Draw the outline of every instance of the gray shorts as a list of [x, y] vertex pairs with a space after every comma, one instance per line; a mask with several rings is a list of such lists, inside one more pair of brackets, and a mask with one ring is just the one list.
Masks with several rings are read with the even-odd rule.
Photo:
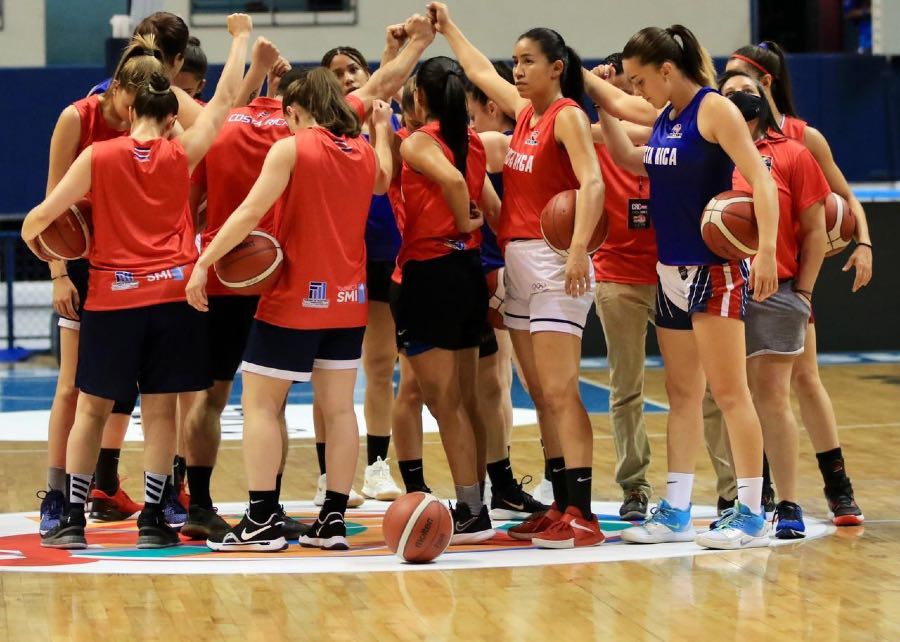
[[747, 297], [745, 320], [747, 358], [767, 354], [793, 356], [803, 352], [807, 327], [810, 315], [810, 307], [793, 289], [793, 280], [780, 284], [776, 293], [760, 304]]

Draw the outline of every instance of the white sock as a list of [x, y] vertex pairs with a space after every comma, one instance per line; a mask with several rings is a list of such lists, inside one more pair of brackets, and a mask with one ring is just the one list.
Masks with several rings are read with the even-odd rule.
[[667, 487], [666, 500], [672, 507], [681, 510], [686, 510], [690, 508], [694, 474], [680, 473], [669, 472], [667, 478]]
[[144, 502], [152, 504], [161, 504], [161, 501], [167, 477], [167, 473], [154, 473], [145, 471], [144, 475], [145, 479], [144, 490], [145, 488]]
[[760, 515], [762, 510], [761, 503], [761, 497], [763, 482], [763, 477], [756, 477], [752, 478], [737, 478], [737, 487], [738, 501], [742, 504], [746, 505], [755, 515]]

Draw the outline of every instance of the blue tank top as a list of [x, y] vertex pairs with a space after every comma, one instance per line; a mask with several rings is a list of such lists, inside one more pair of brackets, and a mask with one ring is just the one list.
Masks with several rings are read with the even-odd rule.
[[[394, 262], [397, 257], [401, 243], [401, 236], [387, 194], [373, 196], [366, 224], [365, 237], [367, 256], [367, 261], [375, 261]], [[400, 127], [400, 123], [396, 115], [392, 115], [391, 120], [392, 127], [396, 132]], [[365, 139], [369, 139], [368, 134]]]
[[[495, 233], [486, 222], [482, 227], [481, 260], [484, 273], [488, 273], [504, 266], [505, 264]], [[503, 181], [502, 171], [494, 173], [488, 172], [487, 175], [493, 186], [499, 198], [502, 200], [503, 194]]]
[[667, 106], [657, 119], [645, 150], [644, 163], [651, 183], [650, 212], [656, 232], [659, 261], [666, 265], [703, 265], [722, 264], [723, 260], [707, 248], [701, 236], [700, 222], [704, 208], [710, 199], [721, 192], [732, 189], [733, 163], [721, 146], [706, 141], [699, 132], [697, 116], [701, 102], [706, 95], [716, 90], [704, 87], [700, 89], [691, 101], [674, 120], [670, 120], [671, 105]]

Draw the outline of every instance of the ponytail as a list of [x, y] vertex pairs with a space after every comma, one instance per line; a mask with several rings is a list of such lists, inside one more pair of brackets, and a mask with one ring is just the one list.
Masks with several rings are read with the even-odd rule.
[[163, 71], [163, 53], [157, 45], [156, 37], [152, 35], [139, 35], [133, 37], [123, 52], [112, 78], [121, 87], [127, 91], [135, 92], [143, 85], [147, 83], [152, 75]]
[[420, 67], [416, 75], [416, 88], [423, 91], [427, 104], [429, 115], [438, 119], [442, 138], [451, 150], [455, 167], [465, 176], [469, 147], [468, 116], [465, 85], [462, 70], [456, 61], [443, 55], [426, 60]]
[[636, 58], [643, 64], [653, 64], [659, 66], [668, 60], [691, 80], [700, 86], [715, 87], [715, 71], [710, 55], [689, 29], [682, 25], [677, 24], [664, 29], [657, 27], [645, 27], [631, 37], [622, 52], [622, 59]]
[[564, 66], [560, 79], [560, 88], [563, 96], [580, 103], [585, 93], [582, 72], [582, 62], [580, 57], [572, 48], [567, 45], [561, 35], [553, 29], [540, 27], [531, 29], [520, 36], [518, 40], [527, 39], [537, 43], [544, 54], [550, 62], [562, 61]]
[[284, 89], [283, 106], [298, 105], [311, 115], [318, 125], [328, 130], [336, 136], [356, 137], [360, 134], [361, 126], [357, 114], [348, 104], [336, 76], [323, 66], [300, 70], [297, 78]]
[[580, 56], [570, 47], [566, 44], [565, 49], [566, 54], [564, 62], [565, 66], [561, 78], [561, 90], [563, 95], [580, 103], [585, 93], [584, 82], [582, 71], [582, 62]]
[[772, 76], [771, 93], [776, 106], [780, 112], [792, 117], [797, 117], [792, 91], [790, 76], [786, 62], [784, 50], [777, 42], [767, 40], [755, 45], [747, 45], [736, 50], [730, 57], [748, 65], [753, 74], [758, 78], [767, 74]]

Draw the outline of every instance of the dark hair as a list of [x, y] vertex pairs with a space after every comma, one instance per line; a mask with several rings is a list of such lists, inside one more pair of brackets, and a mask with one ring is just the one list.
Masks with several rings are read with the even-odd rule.
[[148, 82], [152, 74], [162, 71], [162, 54], [153, 35], [135, 35], [123, 52], [112, 77], [119, 87], [127, 91], [136, 92], [140, 87]]
[[[468, 94], [476, 101], [482, 105], [487, 105], [490, 98], [476, 85], [466, 78], [465, 88]], [[496, 61], [492, 63], [495, 70], [504, 80], [511, 84], [515, 84], [512, 69], [505, 61]]]
[[299, 77], [288, 85], [284, 92], [283, 103], [285, 107], [296, 104], [309, 113], [316, 121], [318, 125], [330, 131], [337, 136], [357, 137], [360, 133], [361, 127], [358, 115], [348, 104], [335, 75], [325, 67], [317, 67], [300, 70]]
[[331, 49], [324, 54], [321, 61], [321, 67], [330, 68], [331, 63], [336, 56], [341, 55], [345, 55], [361, 66], [366, 73], [370, 73], [368, 63], [366, 59], [360, 51], [352, 47], [346, 46], [340, 46]]
[[756, 77], [760, 78], [766, 74], [772, 75], [773, 80], [771, 86], [772, 97], [778, 110], [789, 116], [796, 117], [796, 109], [794, 103], [789, 72], [785, 58], [784, 50], [774, 41], [764, 41], [756, 45], [746, 45], [736, 50], [730, 57], [747, 63]]
[[146, 117], [161, 121], [172, 115], [178, 115], [178, 100], [171, 88], [168, 78], [160, 72], [154, 72], [147, 83], [141, 85], [137, 93], [134, 103], [135, 114], [139, 117]]
[[623, 57], [621, 52], [616, 52], [608, 55], [605, 59], [605, 63], [613, 66], [617, 75], [623, 74], [624, 72], [622, 61]]
[[531, 29], [519, 36], [517, 40], [528, 39], [537, 43], [544, 54], [551, 63], [560, 60], [564, 63], [564, 67], [560, 80], [561, 91], [564, 96], [580, 103], [585, 92], [582, 74], [582, 60], [571, 47], [567, 46], [563, 38], [559, 33], [552, 29], [541, 27]]
[[764, 135], [768, 137], [770, 131], [774, 131], [781, 135], [782, 132], [779, 125], [776, 121], [768, 102], [765, 98], [765, 92], [759, 80], [750, 74], [743, 71], [735, 70], [727, 71], [717, 79], [717, 89], [721, 92], [723, 87], [729, 79], [736, 77], [742, 77], [747, 78], [753, 82], [759, 94], [762, 98], [758, 120], [759, 126]]
[[191, 36], [188, 40], [188, 44], [184, 52], [184, 61], [181, 70], [183, 72], [192, 74], [199, 80], [205, 79], [208, 68], [208, 61], [198, 38]]
[[152, 35], [156, 37], [157, 44], [162, 51], [165, 63], [169, 66], [174, 66], [177, 55], [183, 55], [188, 44], [189, 34], [188, 28], [184, 21], [178, 16], [169, 12], [161, 11], [156, 12], [145, 18], [135, 27], [134, 35]]
[[293, 67], [282, 76], [275, 91], [275, 96], [284, 96], [288, 87], [295, 81], [301, 79], [308, 69], [300, 67]]
[[653, 64], [658, 66], [667, 61], [671, 62], [689, 78], [700, 86], [714, 86], [715, 73], [709, 53], [701, 45], [692, 32], [682, 25], [676, 25], [664, 29], [657, 27], [647, 27], [637, 32], [630, 38], [622, 52], [622, 59], [637, 58], [641, 64]]
[[468, 119], [465, 88], [462, 69], [456, 61], [445, 56], [438, 56], [426, 60], [419, 68], [416, 74], [416, 88], [424, 93], [427, 103], [428, 115], [437, 118], [440, 124], [440, 134], [453, 154], [454, 165], [465, 176], [469, 148]]
[[415, 104], [416, 76], [412, 75], [406, 80], [403, 87], [401, 97], [401, 110], [403, 114], [415, 112]]

